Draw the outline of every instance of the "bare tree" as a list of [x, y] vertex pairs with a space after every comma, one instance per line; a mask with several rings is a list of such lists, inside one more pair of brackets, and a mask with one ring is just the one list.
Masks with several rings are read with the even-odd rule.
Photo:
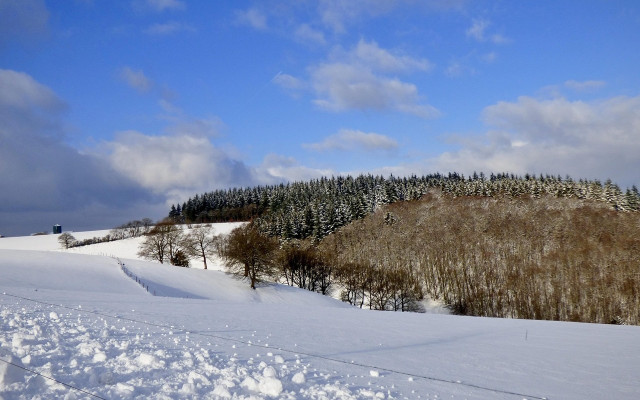
[[170, 260], [175, 259], [176, 253], [181, 250], [180, 245], [182, 238], [182, 230], [176, 226], [173, 222], [161, 222], [151, 229], [142, 243], [139, 248], [138, 255], [144, 258], [158, 261], [162, 264], [166, 259]]
[[287, 284], [311, 291], [327, 294], [331, 285], [332, 279], [332, 268], [323, 258], [318, 249], [309, 243], [301, 242], [293, 242], [282, 247], [278, 253], [277, 262], [283, 276]]
[[184, 238], [182, 243], [185, 251], [190, 256], [203, 259], [204, 269], [207, 270], [207, 256], [212, 254], [214, 251], [218, 237], [214, 235], [214, 228], [210, 225], [201, 225], [192, 229]]
[[61, 245], [63, 247], [66, 249], [70, 248], [76, 242], [76, 238], [72, 235], [66, 232], [61, 234], [58, 238], [58, 241]]
[[251, 288], [255, 289], [255, 284], [274, 274], [275, 269], [275, 265], [273, 261], [278, 244], [277, 240], [263, 234], [252, 224], [247, 224], [233, 230], [221, 246], [221, 254], [224, 258], [227, 269], [234, 274], [249, 279]]

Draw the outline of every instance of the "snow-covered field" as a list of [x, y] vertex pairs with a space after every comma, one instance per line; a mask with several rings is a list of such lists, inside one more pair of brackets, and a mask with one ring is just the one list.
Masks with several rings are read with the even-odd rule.
[[[0, 398], [5, 399], [143, 399], [443, 399], [640, 399], [640, 327], [462, 317], [449, 315], [378, 312], [356, 309], [327, 297], [279, 285], [267, 285], [255, 291], [221, 271], [219, 261], [209, 270], [179, 268], [136, 259], [138, 238], [61, 251], [55, 235], [30, 237], [0, 238]], [[106, 232], [73, 233], [77, 239], [102, 235]], [[216, 225], [218, 233], [228, 232], [233, 226]]]

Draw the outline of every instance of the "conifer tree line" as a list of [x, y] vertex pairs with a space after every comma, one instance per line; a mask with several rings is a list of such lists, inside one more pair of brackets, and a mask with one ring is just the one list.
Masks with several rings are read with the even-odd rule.
[[361, 175], [357, 177], [343, 176], [277, 185], [219, 190], [194, 196], [181, 205], [173, 205], [168, 216], [176, 222], [196, 223], [242, 221], [255, 220], [257, 225], [266, 233], [284, 240], [311, 238], [317, 242], [339, 228], [368, 215], [385, 204], [418, 199], [432, 189], [438, 189], [455, 197], [470, 196], [489, 197], [506, 195], [512, 197], [529, 196], [536, 198], [547, 195], [562, 198], [571, 198], [593, 200], [606, 203], [613, 209], [621, 211], [640, 211], [640, 194], [635, 186], [623, 192], [618, 185], [608, 180], [604, 184], [597, 180], [574, 180], [557, 176], [544, 176], [501, 174], [487, 176], [475, 173], [467, 178], [456, 172], [447, 175], [435, 174], [420, 177], [414, 176], [404, 178]]

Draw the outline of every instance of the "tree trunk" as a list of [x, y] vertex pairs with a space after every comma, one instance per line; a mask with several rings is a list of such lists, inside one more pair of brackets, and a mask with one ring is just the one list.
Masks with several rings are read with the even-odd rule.
[[206, 255], [204, 249], [201, 249], [202, 253], [202, 256], [204, 264], [204, 269], [207, 270], [207, 264]]

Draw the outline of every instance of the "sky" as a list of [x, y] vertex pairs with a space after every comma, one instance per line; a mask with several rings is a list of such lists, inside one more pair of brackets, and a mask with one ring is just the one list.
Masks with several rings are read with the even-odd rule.
[[106, 229], [134, 219], [165, 217], [170, 205], [211, 190], [314, 179], [323, 176], [367, 173], [398, 176], [446, 173], [499, 172], [545, 174], [614, 181], [623, 189], [640, 184], [640, 4], [634, 0], [494, 0], [206, 1], [184, 0], [0, 0], [0, 235], [11, 236], [51, 230], [53, 223], [71, 230]]

